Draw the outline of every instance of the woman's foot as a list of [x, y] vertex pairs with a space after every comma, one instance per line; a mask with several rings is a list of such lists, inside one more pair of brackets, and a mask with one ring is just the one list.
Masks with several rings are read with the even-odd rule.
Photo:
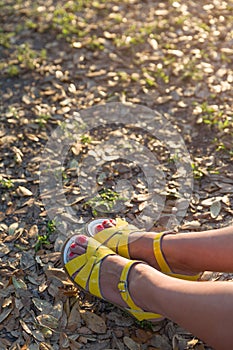
[[[121, 281], [121, 275], [124, 268], [130, 261], [123, 257], [116, 254], [112, 255], [106, 255], [101, 262], [99, 280], [100, 291], [103, 298], [114, 304], [124, 308], [129, 307], [123, 299], [119, 290], [119, 281]], [[135, 304], [137, 305], [145, 311], [151, 312], [144, 297], [144, 293], [146, 286], [143, 276], [148, 274], [148, 273], [145, 267], [152, 269], [149, 266], [139, 261], [135, 261], [130, 268], [127, 278], [127, 286], [130, 296]], [[63, 256], [63, 260], [65, 264], [78, 257], [84, 256], [87, 250], [89, 240], [94, 238], [89, 238], [83, 235], [77, 235], [74, 241], [65, 251], [66, 257]], [[70, 277], [73, 280], [80, 270]], [[156, 321], [162, 318], [156, 316]], [[153, 310], [157, 305], [152, 305]], [[86, 279], [88, 286], [88, 275]], [[70, 243], [66, 243], [67, 246]]]
[[[136, 259], [141, 260], [145, 262], [156, 269], [160, 270], [160, 267], [156, 260], [154, 250], [154, 240], [158, 233], [152, 232], [138, 232], [133, 232], [129, 234], [128, 243], [129, 254], [131, 259]], [[181, 247], [182, 242], [178, 241], [179, 235], [175, 234], [164, 234], [161, 240], [161, 251], [166, 262], [170, 268], [172, 272], [176, 274], [193, 275], [197, 274], [200, 271], [187, 267], [186, 261], [182, 261], [182, 259], [179, 259], [179, 254]], [[96, 225], [94, 229], [95, 233], [101, 232], [102, 230], [116, 226], [116, 221], [112, 219], [105, 219], [100, 223]], [[75, 254], [77, 246], [80, 242], [74, 242], [71, 246], [71, 254]], [[115, 253], [119, 253], [117, 249]]]

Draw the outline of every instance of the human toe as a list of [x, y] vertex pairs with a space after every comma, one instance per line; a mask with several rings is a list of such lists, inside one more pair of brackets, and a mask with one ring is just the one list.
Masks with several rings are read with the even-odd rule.
[[75, 238], [74, 243], [73, 241], [70, 245], [68, 256], [70, 260], [71, 259], [79, 255], [81, 255], [85, 253], [87, 246], [88, 241], [86, 236], [82, 235], [79, 235]]

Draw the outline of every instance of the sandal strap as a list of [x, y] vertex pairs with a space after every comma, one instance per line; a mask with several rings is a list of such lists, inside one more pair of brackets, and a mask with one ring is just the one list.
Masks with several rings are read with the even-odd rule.
[[[65, 269], [72, 281], [78, 285], [78, 286], [94, 295], [99, 298], [104, 299], [100, 287], [100, 279], [101, 263], [107, 256], [111, 255], [115, 255], [116, 253], [101, 243], [90, 237], [89, 236], [89, 241], [87, 246], [86, 253], [83, 254], [67, 262], [64, 266]], [[123, 299], [127, 305], [124, 309], [140, 321], [145, 320], [159, 319], [164, 318], [160, 315], [144, 311], [135, 304], [130, 295], [128, 289], [128, 276], [130, 269], [134, 264], [143, 262], [139, 261], [134, 261], [130, 260], [125, 266], [122, 271], [118, 285], [118, 289]]]
[[129, 293], [128, 286], [128, 275], [131, 268], [134, 264], [141, 263], [140, 261], [133, 260], [135, 261], [128, 261], [126, 265], [124, 267], [121, 274], [119, 283], [118, 284], [118, 289], [120, 293], [122, 298], [131, 309], [137, 310], [141, 310], [134, 302], [131, 297]]
[[65, 264], [65, 268], [71, 278], [74, 274], [75, 276], [73, 279], [75, 283], [76, 283], [81, 287], [86, 290], [88, 284], [88, 291], [97, 296], [102, 297], [100, 290], [99, 281], [99, 272], [100, 268], [99, 267], [102, 260], [109, 255], [115, 255], [115, 253], [107, 247], [96, 241], [92, 238], [89, 238], [89, 243], [86, 250], [86, 253], [79, 256], [69, 261]]
[[128, 222], [117, 217], [116, 221], [116, 225], [115, 227], [107, 228], [95, 234], [94, 238], [103, 244], [107, 244], [108, 247], [112, 249], [113, 248], [117, 249], [117, 253], [120, 255], [125, 257], [129, 259], [131, 258], [129, 252], [129, 246], [128, 242], [129, 234], [136, 231], [141, 231], [138, 229], [133, 225], [126, 223]]
[[158, 233], [154, 239], [153, 244], [153, 249], [155, 258], [160, 268], [160, 270], [167, 274], [171, 274], [172, 272], [168, 264], [162, 251], [161, 246], [162, 239], [167, 233], [160, 232], [162, 233]]
[[117, 249], [118, 254], [119, 254], [129, 259], [130, 259], [130, 256], [128, 246], [128, 236], [130, 232], [131, 231], [126, 228], [122, 227], [123, 228], [119, 228], [113, 227], [114, 228], [110, 228], [104, 229], [105, 230], [99, 232], [94, 236], [96, 240], [97, 240], [103, 244], [107, 244], [109, 248], [113, 248]]
[[127, 311], [129, 312], [140, 321], [144, 320], [161, 319], [162, 317], [161, 315], [149, 312], [143, 310], [135, 304], [130, 295], [128, 288], [128, 275], [130, 270], [133, 265], [138, 263], [142, 263], [142, 261], [136, 260], [130, 260], [124, 267], [121, 274], [119, 283], [118, 284], [118, 289], [120, 293], [122, 298], [128, 306]]
[[161, 247], [162, 238], [167, 234], [169, 234], [169, 232], [161, 232], [163, 233], [158, 233], [154, 239], [153, 244], [154, 255], [159, 266], [161, 270], [164, 273], [173, 277], [178, 278], [185, 280], [195, 281], [199, 279], [201, 275], [201, 273], [194, 275], [177, 274], [173, 272], [172, 271], [169, 266], [163, 253]]

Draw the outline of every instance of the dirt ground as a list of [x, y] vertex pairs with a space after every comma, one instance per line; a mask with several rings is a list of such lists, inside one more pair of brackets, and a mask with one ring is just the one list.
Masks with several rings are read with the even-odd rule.
[[[170, 320], [157, 323], [137, 322], [113, 305], [90, 296], [74, 287], [67, 278], [61, 266], [60, 250], [66, 236], [82, 228], [87, 221], [99, 215], [120, 216], [131, 222], [138, 220], [150, 201], [147, 179], [143, 171], [143, 160], [116, 159], [110, 151], [103, 163], [100, 158], [103, 143], [113, 146], [113, 140], [140, 144], [149, 156], [157, 158], [159, 174], [163, 174], [163, 189], [154, 205], [164, 204], [156, 218], [152, 216], [148, 224], [151, 230], [200, 231], [232, 224], [233, 204], [233, 117], [232, 113], [233, 99], [233, 1], [145, 1], [133, 0], [111, 1], [62, 1], [20, 1], [0, 0], [0, 263], [0, 349], [43, 350], [53, 349], [138, 350], [161, 350], [210, 349], [206, 344]], [[74, 132], [73, 120], [88, 122], [93, 128], [80, 129], [61, 161], [57, 148], [63, 148], [63, 136], [55, 136], [53, 149], [48, 146], [53, 130]], [[148, 108], [149, 114], [155, 111], [158, 123], [156, 132], [150, 135], [142, 121], [139, 109]], [[110, 114], [100, 115], [106, 111], [106, 105], [114, 107], [114, 114], [120, 108], [136, 108], [135, 119], [115, 119]], [[181, 191], [183, 181], [179, 157], [184, 151], [191, 171], [188, 193]], [[178, 148], [180, 154], [172, 153], [168, 138], [174, 134], [186, 150]], [[216, 273], [204, 275], [207, 280], [232, 280], [232, 275]], [[49, 180], [43, 187], [41, 164], [45, 164]], [[93, 173], [94, 185], [85, 186], [85, 180]], [[185, 213], [178, 218], [177, 208]], [[124, 197], [118, 195], [119, 183]], [[58, 195], [58, 181], [63, 189]], [[130, 189], [123, 190], [126, 182]], [[161, 140], [161, 129], [164, 136]]]

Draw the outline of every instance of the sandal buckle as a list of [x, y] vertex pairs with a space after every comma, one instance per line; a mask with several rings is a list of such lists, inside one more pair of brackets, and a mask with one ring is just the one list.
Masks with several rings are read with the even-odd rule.
[[120, 293], [128, 292], [127, 291], [127, 285], [126, 281], [121, 281], [121, 279], [118, 283], [118, 289]]

